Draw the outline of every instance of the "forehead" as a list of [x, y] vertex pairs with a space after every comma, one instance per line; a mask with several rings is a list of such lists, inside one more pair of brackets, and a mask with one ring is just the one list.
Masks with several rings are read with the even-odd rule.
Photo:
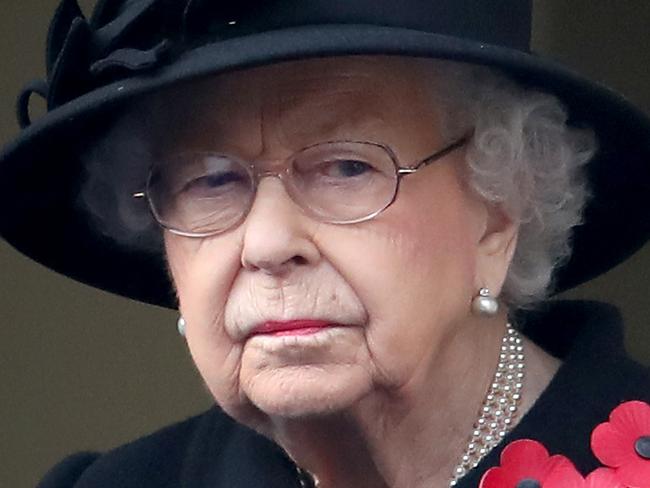
[[[339, 136], [351, 130], [385, 126], [398, 126], [407, 118], [414, 123], [423, 118], [429, 125], [436, 114], [435, 85], [437, 77], [431, 63], [423, 60], [382, 56], [364, 57], [359, 56], [293, 61], [222, 74], [176, 87], [172, 96], [163, 96], [169, 122], [182, 121], [174, 126], [181, 139], [201, 140], [210, 137], [212, 143], [224, 138], [230, 141], [241, 137], [274, 138], [290, 145], [309, 143], [326, 138]], [[169, 100], [174, 102], [170, 112]]]

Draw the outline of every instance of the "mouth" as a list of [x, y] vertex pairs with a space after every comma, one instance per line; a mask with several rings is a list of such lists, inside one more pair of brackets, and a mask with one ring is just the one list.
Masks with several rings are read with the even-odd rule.
[[304, 336], [314, 334], [329, 328], [338, 327], [343, 327], [343, 324], [340, 324], [322, 320], [302, 319], [297, 320], [281, 321], [268, 321], [261, 324], [252, 330], [250, 337], [262, 335], [271, 336]]

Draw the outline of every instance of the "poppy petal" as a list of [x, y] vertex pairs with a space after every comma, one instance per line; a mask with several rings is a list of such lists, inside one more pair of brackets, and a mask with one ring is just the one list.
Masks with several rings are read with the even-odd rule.
[[591, 440], [592, 451], [599, 461], [605, 465], [610, 467], [617, 468], [636, 459], [637, 456], [634, 450], [634, 441], [638, 438], [628, 432], [622, 433], [610, 421], [597, 426], [592, 433]]
[[553, 461], [551, 470], [544, 479], [543, 488], [584, 488], [585, 481], [581, 474], [577, 470], [570, 460], [563, 456], [553, 456], [552, 461]]
[[617, 477], [627, 488], [650, 488], [650, 461], [639, 458], [636, 462], [627, 463], [616, 470]]
[[501, 466], [514, 472], [534, 478], [540, 478], [546, 469], [546, 464], [549, 458], [549, 454], [545, 447], [539, 442], [527, 439], [522, 439], [511, 443], [501, 452]]
[[610, 422], [616, 425], [620, 432], [628, 432], [636, 438], [646, 435], [650, 435], [650, 405], [640, 401], [631, 401], [623, 404], [613, 410], [610, 416]]
[[619, 480], [614, 470], [607, 468], [598, 468], [587, 476], [585, 486], [585, 488], [626, 488]]
[[539, 442], [527, 439], [514, 441], [504, 448], [501, 454], [501, 466], [490, 469], [484, 473], [479, 486], [481, 488], [514, 488], [519, 481], [528, 478], [535, 479], [542, 483], [547, 475], [559, 461], [560, 456], [550, 457], [545, 447]]
[[482, 477], [478, 488], [515, 488], [517, 479], [507, 475], [509, 474], [502, 468], [500, 467], [493, 467], [486, 471]]

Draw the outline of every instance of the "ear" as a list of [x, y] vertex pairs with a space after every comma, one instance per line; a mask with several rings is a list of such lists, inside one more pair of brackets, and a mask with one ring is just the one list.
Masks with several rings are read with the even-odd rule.
[[488, 288], [493, 296], [499, 296], [516, 248], [519, 225], [501, 206], [485, 202], [485, 224], [477, 248], [477, 255], [475, 285], [477, 290], [481, 288]]

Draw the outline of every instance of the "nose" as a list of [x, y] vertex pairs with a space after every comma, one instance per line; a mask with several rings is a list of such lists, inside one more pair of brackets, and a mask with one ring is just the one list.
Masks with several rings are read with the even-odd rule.
[[320, 252], [312, 237], [317, 223], [305, 215], [289, 196], [281, 180], [276, 177], [265, 177], [260, 180], [253, 205], [243, 224], [244, 228], [242, 256], [242, 265], [245, 269], [264, 272], [268, 274], [282, 275], [294, 267], [316, 263], [320, 258]]

